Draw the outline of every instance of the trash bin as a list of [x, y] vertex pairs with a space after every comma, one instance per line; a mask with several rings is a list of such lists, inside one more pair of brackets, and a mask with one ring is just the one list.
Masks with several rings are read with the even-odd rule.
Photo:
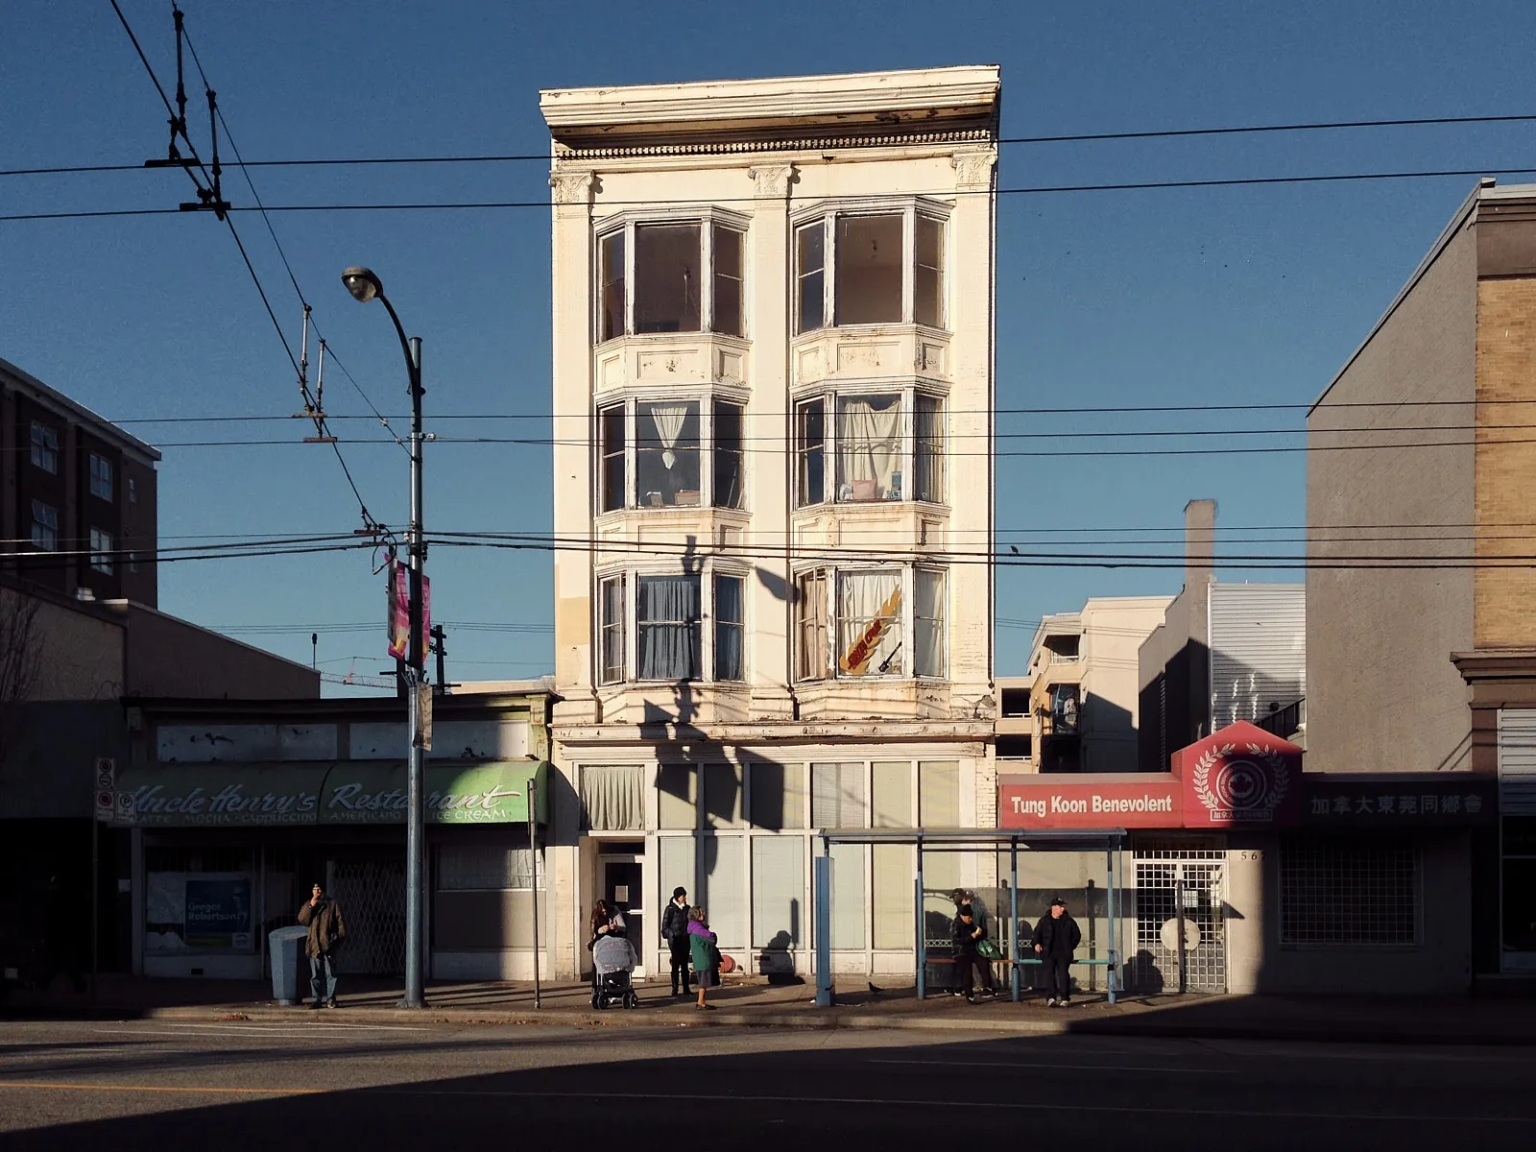
[[282, 1006], [295, 1006], [301, 1002], [308, 977], [307, 958], [304, 954], [308, 931], [307, 927], [294, 925], [277, 929], [268, 934], [274, 999]]

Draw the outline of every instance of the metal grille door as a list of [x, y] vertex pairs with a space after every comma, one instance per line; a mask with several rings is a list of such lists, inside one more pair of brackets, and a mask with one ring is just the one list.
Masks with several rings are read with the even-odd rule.
[[348, 975], [402, 975], [404, 967], [405, 932], [405, 860], [337, 860], [331, 864], [328, 891], [341, 904], [346, 930], [345, 944], [338, 955], [338, 967]]
[[1137, 949], [1129, 969], [1133, 989], [1142, 992], [1171, 992], [1179, 989], [1179, 963], [1176, 930], [1182, 880], [1183, 916], [1186, 922], [1185, 946], [1187, 989], [1193, 992], [1226, 992], [1226, 950], [1224, 928], [1224, 851], [1190, 849], [1136, 853]]

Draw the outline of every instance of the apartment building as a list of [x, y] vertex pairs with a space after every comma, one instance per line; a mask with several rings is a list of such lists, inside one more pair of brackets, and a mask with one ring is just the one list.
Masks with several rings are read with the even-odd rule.
[[1536, 644], [1536, 572], [1528, 562], [1536, 447], [1529, 433], [1536, 394], [1536, 185], [1501, 187], [1487, 178], [1464, 201], [1389, 307], [1309, 414], [1307, 630], [1309, 696], [1308, 767], [1327, 772], [1477, 784], [1497, 780], [1497, 814], [1486, 804], [1436, 814], [1441, 828], [1427, 832], [1393, 805], [1402, 832], [1362, 843], [1353, 882], [1389, 892], [1406, 911], [1389, 932], [1369, 937], [1383, 949], [1410, 945], [1436, 952], [1445, 982], [1502, 984], [1536, 975]]
[[999, 679], [998, 761], [1009, 761], [1006, 769], [1051, 772], [1124, 772], [1136, 769], [1138, 737], [1138, 649], [1161, 623], [1172, 596], [1090, 598], [1080, 611], [1046, 615], [1035, 631], [1027, 675]]
[[[580, 546], [555, 553], [556, 694], [550, 733], [565, 789], [552, 816], [555, 970], [571, 975], [583, 965], [588, 909], [601, 896], [626, 909], [646, 971], [660, 964], [659, 912], [679, 884], [707, 908], [724, 951], [756, 971], [809, 970], [811, 862], [821, 828], [993, 826], [992, 515], [995, 175], [1000, 79], [994, 66], [542, 92], [540, 105], [552, 135], [555, 534]], [[912, 970], [914, 848], [898, 845], [834, 847], [833, 966], [848, 971]], [[950, 854], [929, 879], [936, 913], [949, 907], [941, 889], [991, 881], [986, 860]]]

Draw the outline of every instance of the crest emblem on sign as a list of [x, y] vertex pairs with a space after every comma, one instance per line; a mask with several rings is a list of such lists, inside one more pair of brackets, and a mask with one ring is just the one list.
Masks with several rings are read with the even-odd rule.
[[1196, 797], [1208, 811], [1211, 822], [1270, 822], [1289, 791], [1290, 779], [1285, 757], [1270, 746], [1250, 742], [1244, 744], [1244, 751], [1238, 752], [1238, 745], [1231, 743], [1207, 749], [1194, 764], [1192, 780]]

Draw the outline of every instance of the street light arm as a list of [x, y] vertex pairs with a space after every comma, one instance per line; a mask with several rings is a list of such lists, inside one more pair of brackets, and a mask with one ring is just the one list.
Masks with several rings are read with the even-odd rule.
[[411, 351], [408, 338], [398, 315], [386, 295], [381, 290], [376, 296], [384, 305], [396, 329], [408, 370], [408, 378], [413, 397], [421, 391], [419, 372]]

